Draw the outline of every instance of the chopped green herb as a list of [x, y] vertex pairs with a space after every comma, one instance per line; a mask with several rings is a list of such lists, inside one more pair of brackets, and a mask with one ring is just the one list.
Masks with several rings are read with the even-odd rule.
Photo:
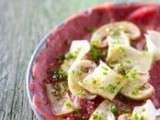
[[64, 107], [68, 109], [72, 109], [73, 108], [72, 104], [70, 100], [68, 100], [64, 102]]
[[70, 52], [66, 54], [65, 59], [66, 60], [68, 60], [76, 58], [76, 54]]
[[125, 53], [126, 50], [120, 45], [118, 44], [114, 44], [112, 49], [116, 51], [121, 54]]
[[99, 80], [93, 78], [92, 83], [93, 85], [97, 87], [101, 85], [100, 84]]
[[139, 94], [139, 88], [135, 88], [132, 92], [132, 94], [136, 96], [137, 95]]
[[66, 72], [65, 72], [61, 69], [57, 69], [59, 70], [55, 70], [53, 73], [52, 79], [53, 78], [55, 80], [66, 80], [67, 79], [67, 75]]
[[96, 29], [95, 27], [87, 27], [86, 26], [85, 31], [89, 33], [93, 33]]
[[61, 99], [62, 96], [64, 96], [64, 93], [65, 95], [68, 90], [68, 85], [67, 81], [57, 81], [59, 82], [55, 82], [52, 86], [52, 92], [51, 90], [52, 95], [56, 97], [58, 101], [60, 99]]
[[71, 52], [71, 51], [66, 54], [65, 56], [65, 60], [68, 60], [66, 61], [73, 59], [75, 59], [77, 56], [81, 48], [77, 48], [76, 50]]
[[104, 66], [102, 66], [102, 71], [104, 75], [107, 75], [108, 73], [108, 68]]
[[103, 120], [102, 115], [101, 117], [101, 113], [96, 112], [94, 113], [93, 114], [91, 120]]
[[101, 87], [99, 88], [107, 91], [111, 93], [115, 93], [116, 88], [117, 90], [117, 85], [114, 85], [110, 84], [105, 87]]
[[91, 56], [93, 59], [93, 60], [98, 61], [101, 59], [103, 59], [103, 55], [101, 50], [93, 46], [91, 46], [91, 48], [90, 52]]
[[112, 93], [114, 93], [117, 87], [117, 86], [110, 84], [109, 84], [107, 88], [109, 92], [110, 91]]
[[123, 60], [119, 62], [116, 66], [117, 73], [118, 72], [122, 74], [125, 75], [127, 71], [131, 69], [132, 65], [132, 61], [128, 59], [127, 60]]
[[135, 80], [139, 79], [139, 74], [137, 70], [138, 69], [133, 68], [130, 70], [129, 71], [126, 75], [126, 78], [129, 80]]
[[118, 108], [114, 105], [112, 105], [111, 108], [111, 112], [113, 113], [117, 113], [118, 112]]
[[106, 31], [110, 36], [119, 36], [122, 30], [122, 29], [118, 27], [118, 28], [114, 26], [107, 28]]
[[142, 115], [140, 115], [136, 113], [134, 113], [134, 114], [131, 118], [131, 120], [145, 120], [145, 117]]

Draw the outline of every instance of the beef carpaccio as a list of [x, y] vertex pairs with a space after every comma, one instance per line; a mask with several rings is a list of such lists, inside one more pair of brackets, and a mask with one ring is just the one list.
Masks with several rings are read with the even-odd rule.
[[[62, 24], [55, 28], [52, 33], [48, 36], [46, 45], [44, 49], [39, 53], [34, 62], [32, 69], [32, 79], [30, 85], [30, 89], [32, 96], [32, 102], [33, 106], [38, 114], [45, 120], [114, 120], [114, 118], [107, 118], [103, 119], [95, 115], [90, 117], [94, 112], [96, 110], [102, 106], [105, 106], [107, 102], [104, 105], [104, 97], [98, 94], [97, 96], [92, 95], [93, 98], [91, 99], [80, 98], [76, 96], [69, 91], [68, 94], [69, 98], [76, 104], [79, 109], [74, 110], [76, 111], [69, 110], [69, 112], [59, 117], [55, 116], [54, 106], [56, 106], [56, 100], [51, 101], [48, 95], [47, 89], [56, 85], [57, 80], [55, 76], [53, 76], [56, 70], [60, 67], [64, 60], [64, 56], [70, 48], [71, 44], [73, 40], [90, 40], [93, 33], [100, 27], [104, 25], [121, 21], [126, 21], [131, 22], [137, 26], [138, 26], [141, 32], [140, 36], [133, 40], [131, 44], [135, 48], [139, 50], [147, 49], [145, 47], [147, 43], [146, 42], [144, 33], [148, 30], [160, 31], [160, 5], [154, 4], [139, 4], [135, 3], [129, 4], [115, 4], [107, 3], [105, 4], [96, 6], [96, 7], [88, 9], [87, 11], [73, 15]], [[133, 100], [124, 96], [118, 93], [115, 98], [109, 97], [109, 98], [114, 104], [119, 107], [119, 110], [113, 106], [113, 111], [116, 119], [121, 120], [152, 120], [138, 117], [129, 119], [121, 117], [117, 117], [122, 113], [129, 113], [133, 110], [134, 106], [140, 106], [144, 104], [146, 100]], [[158, 109], [160, 106], [160, 62], [157, 58], [152, 65], [149, 71], [149, 82], [154, 88], [154, 93], [150, 96], [150, 100], [146, 104], [150, 104], [151, 100], [155, 104], [153, 105]], [[66, 80], [66, 76], [58, 76], [60, 80], [61, 78]], [[96, 93], [94, 89], [92, 93]], [[87, 57], [90, 58], [89, 54]], [[157, 120], [160, 118], [155, 118]], [[90, 88], [88, 91], [90, 92]]]

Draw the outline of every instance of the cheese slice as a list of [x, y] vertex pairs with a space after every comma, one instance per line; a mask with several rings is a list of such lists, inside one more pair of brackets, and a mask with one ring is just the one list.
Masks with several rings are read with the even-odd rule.
[[115, 114], [113, 114], [111, 109], [113, 108], [111, 107], [115, 105], [107, 100], [106, 100], [102, 102], [91, 115], [89, 119], [90, 120], [115, 120], [116, 119], [114, 115]]
[[94, 71], [84, 78], [81, 83], [82, 87], [83, 87], [90, 92], [94, 94], [97, 94], [103, 97], [111, 100], [117, 95], [121, 88], [125, 85], [127, 81], [123, 78], [124, 77], [118, 74], [110, 68], [105, 63], [101, 61], [98, 67], [96, 67]]
[[149, 52], [153, 54], [155, 58], [155, 60], [156, 60], [160, 59], [160, 32], [157, 32], [152, 30], [148, 30], [146, 36], [145, 34], [146, 39], [146, 43], [148, 51]]
[[127, 62], [126, 66], [129, 63], [130, 66], [132, 66], [136, 67], [139, 73], [146, 73], [150, 70], [152, 63], [153, 59], [153, 55], [150, 53], [146, 51], [140, 51], [134, 48], [127, 46], [119, 44], [116, 44], [109, 47], [109, 49], [107, 59], [106, 59], [108, 63], [114, 66], [115, 65], [123, 63], [125, 61]]
[[90, 45], [88, 41], [86, 40], [76, 40], [72, 42], [69, 52], [66, 54], [64, 62], [61, 66], [61, 69], [65, 71], [66, 73], [68, 70], [75, 60], [80, 60], [88, 53], [90, 49]]

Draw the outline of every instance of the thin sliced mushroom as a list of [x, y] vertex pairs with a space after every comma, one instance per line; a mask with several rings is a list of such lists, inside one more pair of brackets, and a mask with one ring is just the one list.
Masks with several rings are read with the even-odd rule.
[[95, 45], [97, 47], [101, 48], [106, 47], [108, 43], [106, 38], [109, 36], [117, 36], [117, 35], [119, 36], [121, 32], [123, 32], [132, 40], [136, 39], [136, 38], [140, 37], [141, 33], [139, 29], [136, 25], [132, 23], [127, 21], [122, 21], [124, 22], [117, 22], [111, 23], [104, 25], [97, 30], [95, 32], [92, 36], [91, 39], [91, 44]]
[[68, 73], [68, 83], [69, 89], [73, 95], [77, 96], [81, 98], [92, 99], [96, 97], [96, 95], [94, 95], [85, 90], [79, 83], [84, 79], [86, 75], [92, 71], [96, 66], [97, 65], [93, 62], [89, 60], [80, 60], [82, 61], [77, 61], [74, 63], [73, 64], [69, 70]]
[[131, 120], [131, 115], [127, 113], [123, 114], [118, 117], [118, 120]]
[[90, 120], [115, 120], [115, 117], [112, 111], [112, 107], [115, 106], [114, 104], [107, 100], [106, 100], [102, 102], [91, 115], [89, 119]]
[[149, 98], [153, 95], [154, 91], [154, 89], [152, 85], [148, 83], [147, 83], [142, 86], [138, 88], [132, 89], [133, 90], [129, 89], [128, 90], [126, 89], [122, 91], [121, 90], [121, 94], [122, 94], [127, 97], [134, 100], [144, 100]]
[[76, 109], [69, 96], [67, 92], [68, 90], [67, 83], [66, 81], [62, 81], [60, 82], [56, 82], [52, 84], [47, 84], [46, 86], [47, 94], [51, 104], [53, 113], [57, 116], [62, 116], [72, 112]]

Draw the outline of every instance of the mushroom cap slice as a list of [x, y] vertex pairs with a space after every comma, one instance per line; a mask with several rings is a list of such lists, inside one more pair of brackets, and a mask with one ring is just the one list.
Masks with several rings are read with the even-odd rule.
[[73, 103], [72, 102], [67, 92], [68, 91], [67, 82], [65, 81], [60, 81], [62, 82], [58, 82], [51, 84], [46, 84], [47, 94], [51, 104], [53, 113], [57, 116], [62, 116], [69, 113], [73, 112], [76, 108], [75, 108]]
[[149, 76], [148, 73], [144, 74], [139, 74], [136, 69], [137, 68], [134, 68], [130, 69], [126, 75], [126, 79], [128, 80], [128, 83], [122, 88], [120, 93], [125, 96], [131, 99], [136, 100], [143, 100], [148, 98], [152, 96], [154, 92], [154, 89], [151, 84], [148, 83]]
[[96, 46], [97, 47], [102, 48], [107, 46], [108, 42], [106, 38], [109, 36], [119, 36], [121, 32], [125, 33], [128, 37], [128, 38], [133, 40], [139, 37], [140, 37], [141, 33], [138, 27], [134, 24], [128, 21], [121, 21], [119, 22], [115, 22], [104, 25], [94, 32], [94, 33], [91, 38], [91, 44]]
[[121, 88], [125, 85], [127, 81], [124, 78], [124, 77], [118, 74], [114, 71], [113, 71], [108, 65], [101, 61], [99, 65], [100, 66], [97, 66], [94, 70], [94, 71], [89, 74], [82, 80], [81, 84], [85, 89], [94, 94], [97, 94], [103, 97], [111, 100], [117, 95]]
[[81, 98], [92, 99], [96, 97], [96, 95], [94, 95], [85, 90], [79, 83], [84, 79], [87, 75], [88, 74], [96, 67], [96, 64], [93, 62], [89, 60], [81, 60], [79, 61], [75, 61], [70, 68], [68, 72], [68, 85], [69, 89], [72, 94]]
[[121, 90], [121, 94], [122, 94], [127, 97], [134, 100], [144, 100], [149, 98], [153, 95], [154, 91], [154, 89], [152, 85], [148, 83], [147, 83], [142, 86], [133, 88], [134, 84], [130, 84], [132, 83], [128, 84], [127, 85], [126, 84], [127, 88], [125, 86], [125, 88]]
[[71, 45], [69, 52], [65, 55], [65, 58], [63, 64], [61, 65], [61, 69], [66, 72], [68, 71], [70, 67], [74, 62], [74, 61], [83, 59], [86, 54], [90, 51], [90, 45], [88, 41], [86, 40], [76, 40], [72, 42]]
[[115, 120], [115, 118], [114, 114], [113, 114], [111, 109], [112, 107], [113, 105], [114, 107], [114, 104], [107, 100], [106, 100], [101, 103], [100, 104], [96, 109], [91, 115], [89, 119], [90, 120]]
[[118, 36], [109, 36], [107, 37], [108, 45], [111, 46], [117, 44], [125, 45], [126, 46], [130, 46], [129, 38], [128, 37], [124, 32], [120, 32], [120, 35]]

